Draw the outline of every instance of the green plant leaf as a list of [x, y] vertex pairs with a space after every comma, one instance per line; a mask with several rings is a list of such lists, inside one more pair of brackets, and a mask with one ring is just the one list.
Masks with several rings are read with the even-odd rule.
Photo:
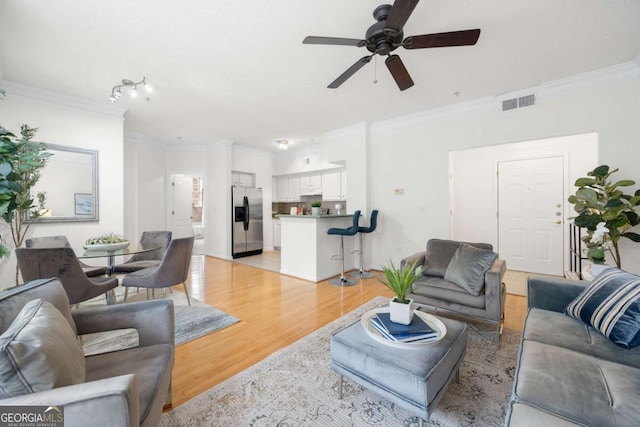
[[611, 199], [607, 201], [607, 203], [603, 206], [606, 208], [617, 207], [624, 206], [624, 203], [619, 199]]
[[593, 175], [603, 178], [606, 177], [609, 172], [609, 166], [607, 165], [602, 165], [600, 166], [599, 166], [593, 170]]
[[626, 232], [622, 234], [622, 236], [628, 238], [633, 241], [636, 242], [640, 242], [640, 234], [639, 234], [632, 232]]
[[613, 189], [614, 188], [622, 186], [631, 186], [635, 185], [635, 181], [631, 180], [621, 180], [612, 185]]
[[593, 189], [589, 188], [580, 188], [580, 189], [576, 191], [576, 196], [578, 199], [590, 202], [594, 202], [597, 203], [598, 195]]
[[580, 187], [592, 185], [596, 184], [596, 180], [592, 178], [588, 178], [584, 177], [582, 178], [578, 178], [575, 182], [575, 186]]

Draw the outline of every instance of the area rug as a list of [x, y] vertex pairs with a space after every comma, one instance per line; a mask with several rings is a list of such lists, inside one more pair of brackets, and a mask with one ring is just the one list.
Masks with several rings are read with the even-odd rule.
[[[262, 361], [163, 415], [161, 422], [162, 427], [187, 426], [389, 426], [404, 427], [418, 425], [418, 418], [349, 380], [345, 380], [342, 401], [337, 398], [337, 374], [330, 369], [330, 338], [332, 334], [357, 321], [368, 310], [388, 303], [388, 298], [378, 297], [287, 347], [273, 354]], [[505, 329], [501, 342], [497, 342], [497, 333], [482, 324], [469, 324], [469, 338], [466, 357], [461, 367], [460, 383], [452, 382], [426, 426], [503, 426], [507, 405], [513, 383], [520, 333]]]
[[[236, 323], [238, 319], [216, 308], [206, 304], [190, 296], [191, 306], [188, 305], [186, 295], [182, 292], [175, 290], [171, 292], [167, 291], [165, 297], [173, 300], [175, 316], [175, 341], [177, 346]], [[82, 344], [86, 355], [101, 353], [131, 347], [137, 345], [137, 333], [133, 330], [121, 330], [103, 334], [91, 334], [82, 336]], [[141, 287], [138, 293], [134, 289], [130, 290], [126, 302], [146, 301], [146, 290]], [[80, 307], [106, 304], [104, 295], [80, 304]], [[118, 287], [116, 291], [116, 304], [124, 304], [124, 288]], [[156, 290], [156, 298], [162, 298], [162, 290]]]

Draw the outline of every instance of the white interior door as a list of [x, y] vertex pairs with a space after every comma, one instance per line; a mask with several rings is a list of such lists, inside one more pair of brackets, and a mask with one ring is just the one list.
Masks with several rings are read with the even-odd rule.
[[563, 157], [549, 157], [545, 158], [513, 161], [502, 161], [498, 163], [498, 211], [499, 253], [509, 269], [543, 274], [562, 275], [563, 271], [564, 240], [563, 235], [563, 212], [565, 200], [563, 192]]
[[173, 234], [173, 238], [187, 237], [193, 235], [192, 221], [193, 181], [189, 175], [175, 174], [172, 177], [172, 192], [171, 229]]

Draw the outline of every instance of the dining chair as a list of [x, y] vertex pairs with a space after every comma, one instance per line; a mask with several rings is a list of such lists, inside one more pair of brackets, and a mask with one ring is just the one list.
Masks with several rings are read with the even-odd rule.
[[123, 263], [115, 265], [113, 269], [113, 273], [129, 273], [145, 269], [149, 267], [158, 266], [162, 259], [172, 238], [172, 231], [144, 231], [141, 236], [140, 245], [144, 248], [158, 247], [157, 250], [135, 254], [130, 259]]
[[82, 269], [73, 249], [66, 247], [56, 247], [54, 248], [19, 248], [15, 250], [19, 268], [24, 281], [56, 277], [60, 280], [67, 294], [72, 305], [89, 300], [104, 293], [108, 304], [113, 304], [115, 300], [112, 290], [118, 286], [118, 277], [88, 278]]
[[[66, 236], [62, 235], [55, 236], [49, 236], [25, 239], [25, 246], [28, 248], [57, 248], [66, 247], [70, 248], [71, 246]], [[104, 276], [108, 271], [108, 267], [92, 266], [78, 260], [79, 263], [84, 273], [89, 277]]]
[[159, 265], [145, 268], [129, 274], [122, 279], [122, 286], [125, 287], [125, 303], [127, 299], [129, 287], [134, 287], [147, 288], [147, 300], [149, 295], [149, 290], [152, 290], [152, 297], [156, 288], [161, 288], [165, 289], [182, 283], [187, 299], [189, 305], [191, 305], [186, 284], [190, 266], [194, 240], [193, 236], [183, 238], [173, 239], [170, 243]]

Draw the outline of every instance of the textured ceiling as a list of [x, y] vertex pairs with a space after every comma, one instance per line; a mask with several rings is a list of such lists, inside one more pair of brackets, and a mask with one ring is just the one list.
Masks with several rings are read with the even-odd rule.
[[633, 60], [640, 52], [640, 0], [422, 0], [405, 26], [405, 36], [475, 28], [483, 30], [476, 46], [415, 50], [397, 49], [416, 85], [400, 93], [381, 59], [372, 61], [338, 89], [330, 90], [326, 86], [368, 51], [354, 47], [303, 45], [302, 40], [307, 35], [361, 38], [374, 20], [371, 13], [381, 0], [280, 0], [274, 1], [212, 0], [1, 0], [0, 5], [0, 71], [7, 80], [107, 103], [111, 88], [124, 78], [138, 80], [145, 76], [155, 89], [150, 101], [123, 98], [117, 105], [128, 109], [124, 127], [166, 143], [202, 144], [224, 139], [257, 149], [274, 150], [276, 138], [292, 139], [292, 145], [306, 144], [323, 133], [361, 122], [373, 122], [477, 98], [507, 93], [541, 83]]

